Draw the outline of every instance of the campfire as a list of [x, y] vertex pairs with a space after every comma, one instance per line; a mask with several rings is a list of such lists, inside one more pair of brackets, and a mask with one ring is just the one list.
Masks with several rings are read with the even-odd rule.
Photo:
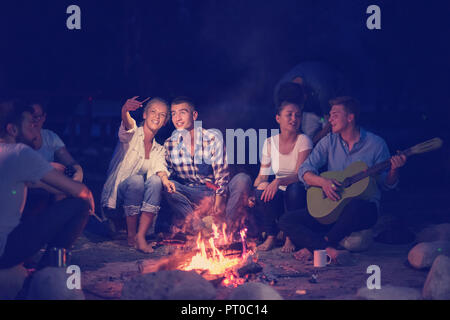
[[[240, 239], [235, 240], [232, 233], [227, 234], [227, 226], [224, 222], [220, 228], [212, 223], [213, 235], [206, 237], [199, 232], [197, 237], [196, 244], [197, 248], [196, 253], [191, 259], [184, 262], [178, 269], [187, 271], [194, 270], [207, 278], [215, 277], [218, 279], [222, 278], [222, 284], [225, 286], [237, 286], [245, 282], [245, 279], [239, 277], [237, 270], [241, 267], [246, 264], [248, 260], [255, 253], [251, 250], [248, 250], [246, 242], [246, 228], [240, 231]], [[241, 245], [241, 250], [234, 249], [239, 242]]]
[[248, 246], [246, 239], [247, 228], [245, 228], [235, 233], [227, 231], [227, 225], [224, 223], [219, 226], [212, 224], [212, 232], [202, 231], [189, 243], [184, 244], [181, 250], [179, 249], [168, 257], [161, 259], [156, 265], [150, 261], [143, 261], [137, 265], [141, 273], [154, 272], [164, 270], [173, 270], [194, 271], [198, 273], [206, 279], [213, 282], [216, 286], [220, 284], [226, 287], [236, 287], [246, 282], [246, 275], [249, 273], [247, 269], [251, 266], [255, 266], [254, 246]]

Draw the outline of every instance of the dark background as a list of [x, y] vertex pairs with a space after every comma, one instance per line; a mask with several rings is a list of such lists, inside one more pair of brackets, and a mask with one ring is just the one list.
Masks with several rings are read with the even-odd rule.
[[[283, 74], [302, 61], [317, 60], [329, 63], [343, 72], [351, 85], [351, 94], [360, 99], [363, 109], [363, 125], [385, 138], [392, 152], [437, 136], [444, 138], [445, 146], [438, 151], [411, 158], [402, 172], [402, 194], [439, 194], [444, 199], [449, 192], [450, 170], [449, 134], [450, 84], [450, 11], [447, 1], [361, 0], [314, 1], [310, 0], [248, 1], [184, 0], [149, 1], [2, 1], [0, 8], [0, 96], [39, 97], [48, 101], [48, 127], [60, 134], [70, 150], [84, 166], [88, 180], [104, 181], [106, 169], [115, 143], [121, 105], [127, 98], [135, 95], [163, 97], [168, 100], [180, 95], [189, 95], [197, 102], [204, 128], [277, 128], [274, 121], [273, 88]], [[81, 30], [67, 30], [66, 25], [66, 9], [71, 3], [81, 7]], [[381, 30], [368, 30], [366, 8], [374, 3], [381, 8]], [[425, 196], [419, 200], [426, 211], [432, 205], [435, 215], [448, 217], [450, 206]], [[173, 129], [171, 123], [160, 133], [159, 140], [163, 141]], [[257, 166], [244, 168], [254, 176], [257, 172]]]

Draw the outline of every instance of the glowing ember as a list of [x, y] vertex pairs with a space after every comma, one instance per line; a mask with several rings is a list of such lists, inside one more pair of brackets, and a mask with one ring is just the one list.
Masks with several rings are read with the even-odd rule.
[[223, 223], [220, 234], [218, 226], [212, 224], [213, 236], [208, 239], [203, 239], [202, 234], [199, 232], [197, 239], [196, 244], [199, 251], [190, 261], [180, 268], [182, 270], [197, 270], [206, 271], [212, 275], [221, 275], [225, 278], [222, 283], [226, 286], [236, 286], [245, 282], [245, 279], [239, 278], [235, 272], [235, 270], [241, 266], [253, 252], [251, 251], [247, 251], [245, 239], [247, 229], [240, 230], [243, 251], [241, 256], [235, 257], [226, 257], [223, 251], [219, 250], [218, 246], [231, 244], [233, 237], [226, 234], [226, 224]]

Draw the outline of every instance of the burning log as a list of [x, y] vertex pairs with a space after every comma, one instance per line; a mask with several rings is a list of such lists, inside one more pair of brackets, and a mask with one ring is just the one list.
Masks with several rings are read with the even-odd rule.
[[247, 275], [248, 274], [255, 274], [261, 272], [263, 269], [263, 267], [257, 263], [253, 262], [250, 262], [250, 263], [238, 269], [237, 271], [240, 277], [243, 277]]
[[238, 286], [246, 281], [243, 276], [261, 271], [263, 268], [251, 260], [254, 252], [254, 244], [252, 243], [248, 246], [246, 242], [246, 229], [241, 230], [235, 240], [234, 233], [227, 233], [226, 228], [226, 224], [222, 224], [221, 228], [211, 223], [212, 232], [207, 231], [199, 232], [194, 246], [194, 239], [186, 239], [189, 241], [185, 245], [170, 256], [162, 259], [156, 262], [152, 260], [143, 261], [138, 264], [139, 273], [147, 273], [165, 270], [175, 270], [175, 269], [187, 271], [194, 270], [204, 278], [215, 283], [213, 284], [221, 283], [226, 286]]
[[[173, 270], [178, 269], [189, 261], [197, 254], [202, 251], [199, 249], [193, 249], [188, 252], [184, 250], [178, 250], [174, 253], [168, 257], [163, 258], [156, 262], [153, 259], [140, 261], [138, 263], [138, 271], [141, 273], [148, 273], [165, 270]], [[224, 256], [228, 257], [235, 256], [242, 256], [242, 244], [239, 242], [237, 242], [232, 244], [219, 246], [220, 249], [223, 250]], [[215, 251], [211, 248], [205, 248], [205, 252], [209, 255], [213, 255]]]
[[174, 270], [179, 268], [179, 266], [186, 262], [191, 260], [196, 253], [196, 250], [191, 252], [178, 252], [166, 258], [164, 258], [155, 263], [155, 260], [146, 260], [138, 262], [138, 271], [141, 273], [148, 273], [160, 271], [165, 270]]

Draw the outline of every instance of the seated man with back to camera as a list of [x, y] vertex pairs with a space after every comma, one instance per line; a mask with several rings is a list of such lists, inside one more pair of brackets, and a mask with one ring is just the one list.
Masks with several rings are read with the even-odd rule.
[[[90, 190], [81, 183], [70, 179], [54, 168], [34, 150], [30, 148], [38, 137], [38, 132], [32, 117], [33, 110], [27, 105], [16, 101], [5, 101], [0, 104], [0, 177], [0, 195], [2, 206], [0, 213], [0, 269], [5, 269], [21, 264], [36, 254], [45, 244], [48, 247], [37, 268], [42, 268], [49, 265], [56, 265], [56, 261], [50, 261], [52, 249], [70, 249], [83, 230], [88, 219], [89, 213], [93, 214], [95, 209], [94, 199]], [[66, 199], [57, 202], [38, 215], [34, 216], [23, 217], [22, 212], [26, 201], [27, 185], [39, 181], [46, 184], [67, 195]]]

